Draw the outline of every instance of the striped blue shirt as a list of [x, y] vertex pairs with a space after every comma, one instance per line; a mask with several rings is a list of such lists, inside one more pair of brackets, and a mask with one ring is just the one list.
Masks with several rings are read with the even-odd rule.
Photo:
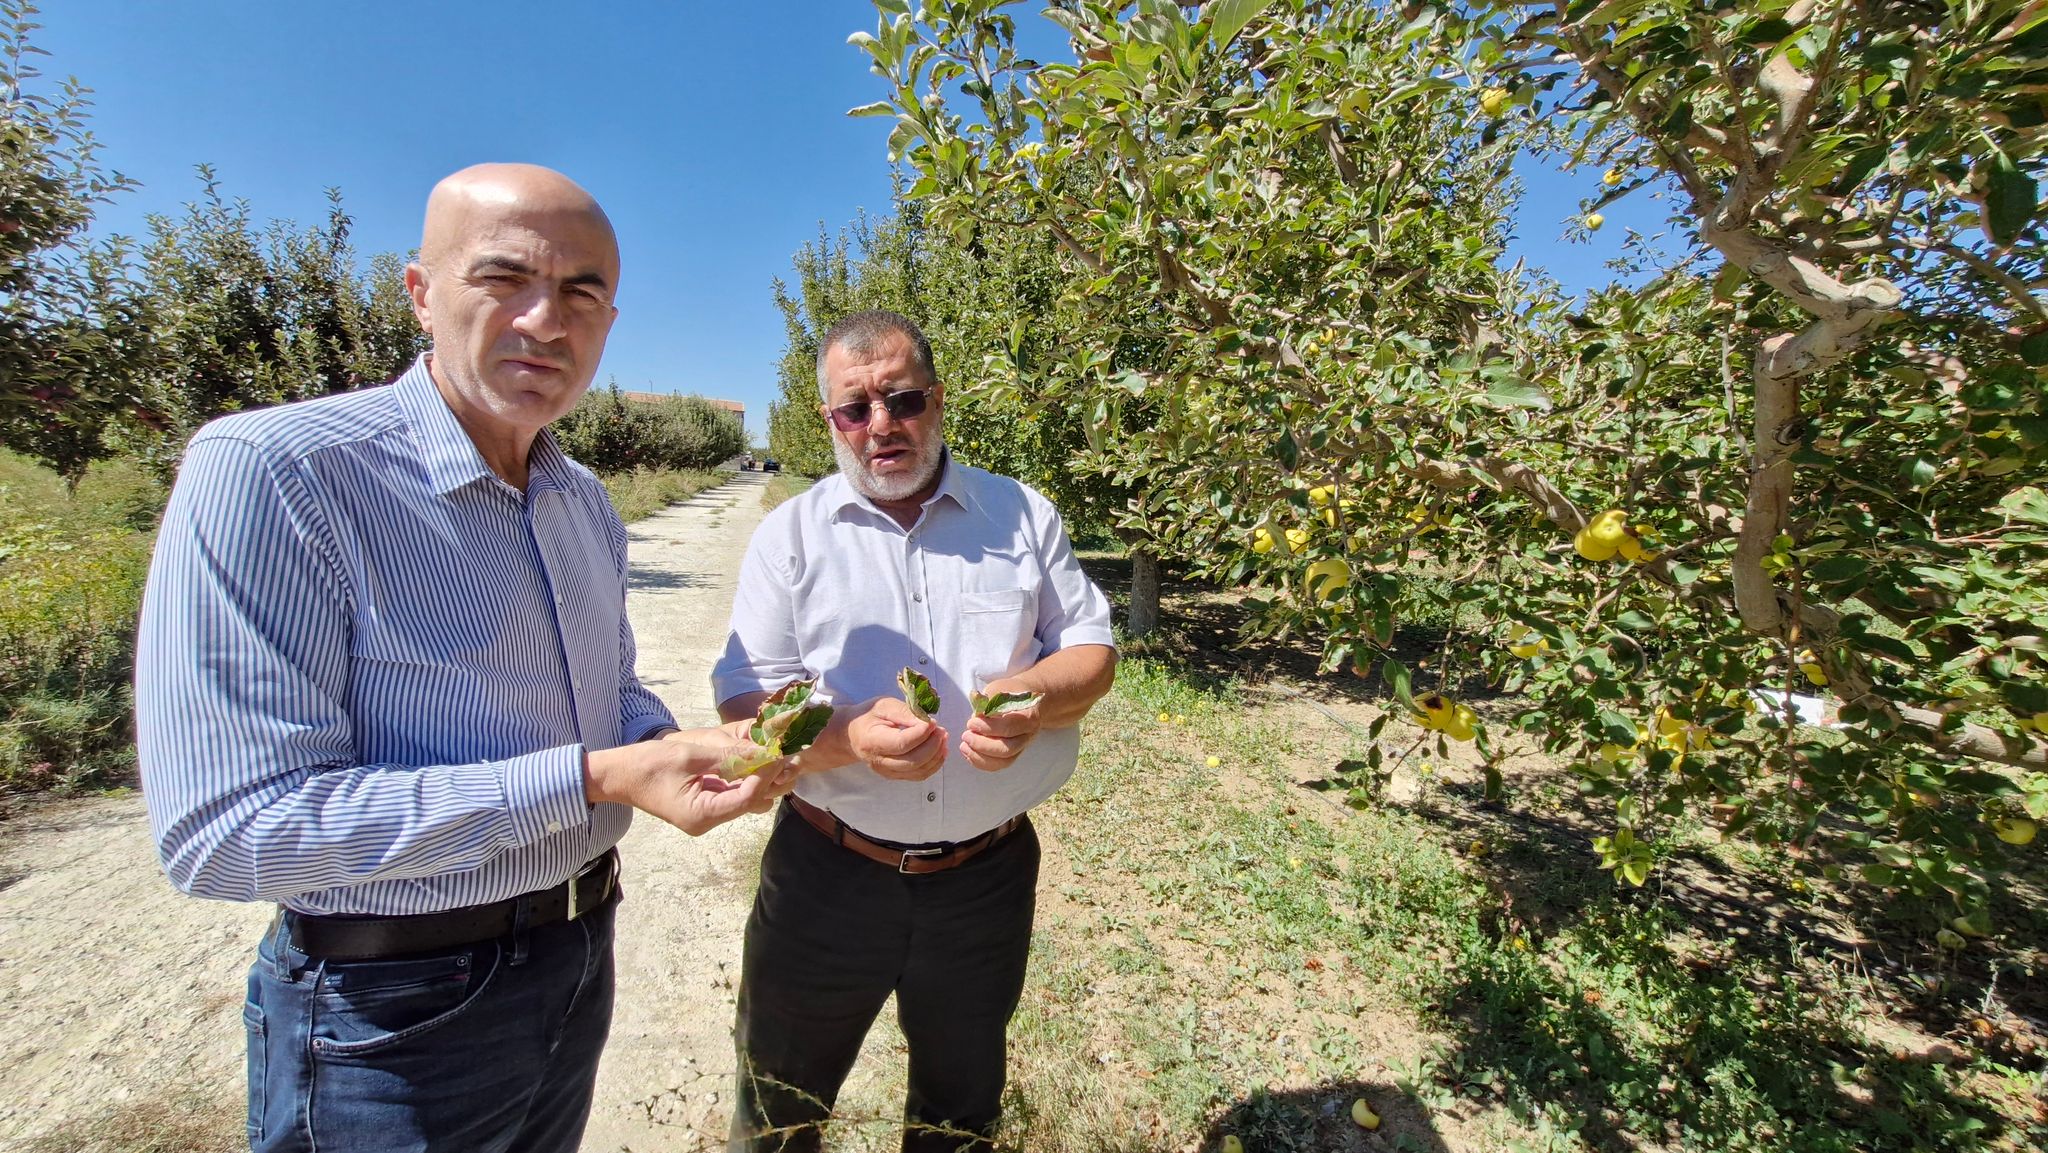
[[204, 427], [189, 446], [161, 528], [143, 604], [136, 673], [138, 742], [144, 793], [165, 872], [186, 893], [229, 900], [276, 900], [305, 913], [404, 914], [490, 901], [557, 883], [620, 840], [631, 809], [585, 802], [583, 753], [639, 740], [674, 723], [666, 708], [635, 679], [635, 645], [625, 613], [626, 536], [601, 484], [543, 433], [533, 445], [525, 494], [495, 477], [440, 395], [423, 359], [392, 385], [225, 417]]

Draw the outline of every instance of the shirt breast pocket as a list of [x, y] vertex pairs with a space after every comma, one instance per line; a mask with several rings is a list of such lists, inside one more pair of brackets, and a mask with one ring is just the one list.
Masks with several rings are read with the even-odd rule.
[[1037, 661], [1039, 644], [1036, 638], [1037, 592], [1031, 588], [962, 592], [956, 609], [962, 651], [976, 687], [990, 680], [1020, 672]]

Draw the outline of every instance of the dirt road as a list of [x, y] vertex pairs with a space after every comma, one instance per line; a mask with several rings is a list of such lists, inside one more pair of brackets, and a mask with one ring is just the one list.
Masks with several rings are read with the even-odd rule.
[[[139, 794], [39, 804], [0, 823], [0, 1113], [0, 1151], [99, 1148], [233, 1148], [240, 1142], [242, 1079], [241, 1001], [246, 966], [269, 909], [186, 898], [169, 887], [155, 861]], [[619, 998], [585, 1150], [692, 1151], [721, 1143], [732, 1063], [730, 1028], [742, 928], [768, 818], [750, 817], [695, 839], [643, 816], [624, 842], [627, 901], [619, 919]], [[744, 545], [760, 518], [761, 474], [741, 472], [734, 481], [633, 525], [630, 611], [638, 639], [640, 676], [688, 726], [713, 720], [707, 674], [721, 642]]]

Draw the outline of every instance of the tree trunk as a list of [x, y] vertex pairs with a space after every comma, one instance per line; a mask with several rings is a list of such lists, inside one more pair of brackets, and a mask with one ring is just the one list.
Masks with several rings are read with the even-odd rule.
[[1131, 552], [1132, 572], [1126, 628], [1129, 636], [1135, 639], [1146, 636], [1158, 627], [1160, 583], [1159, 561], [1156, 555], [1146, 550], [1140, 549]]

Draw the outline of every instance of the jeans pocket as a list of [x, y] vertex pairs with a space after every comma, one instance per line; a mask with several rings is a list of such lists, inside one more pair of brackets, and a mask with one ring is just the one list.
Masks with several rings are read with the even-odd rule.
[[461, 1014], [483, 994], [496, 974], [501, 950], [495, 942], [450, 954], [403, 960], [328, 961], [321, 965], [313, 999], [312, 1048], [315, 1056], [341, 1058], [368, 1055], [424, 1034]]
[[242, 1017], [245, 1028], [247, 1092], [246, 1135], [251, 1148], [257, 1148], [262, 1140], [264, 1129], [264, 1107], [269, 1092], [266, 1081], [268, 1052], [266, 1023], [260, 1006], [252, 1002], [245, 1002]]

